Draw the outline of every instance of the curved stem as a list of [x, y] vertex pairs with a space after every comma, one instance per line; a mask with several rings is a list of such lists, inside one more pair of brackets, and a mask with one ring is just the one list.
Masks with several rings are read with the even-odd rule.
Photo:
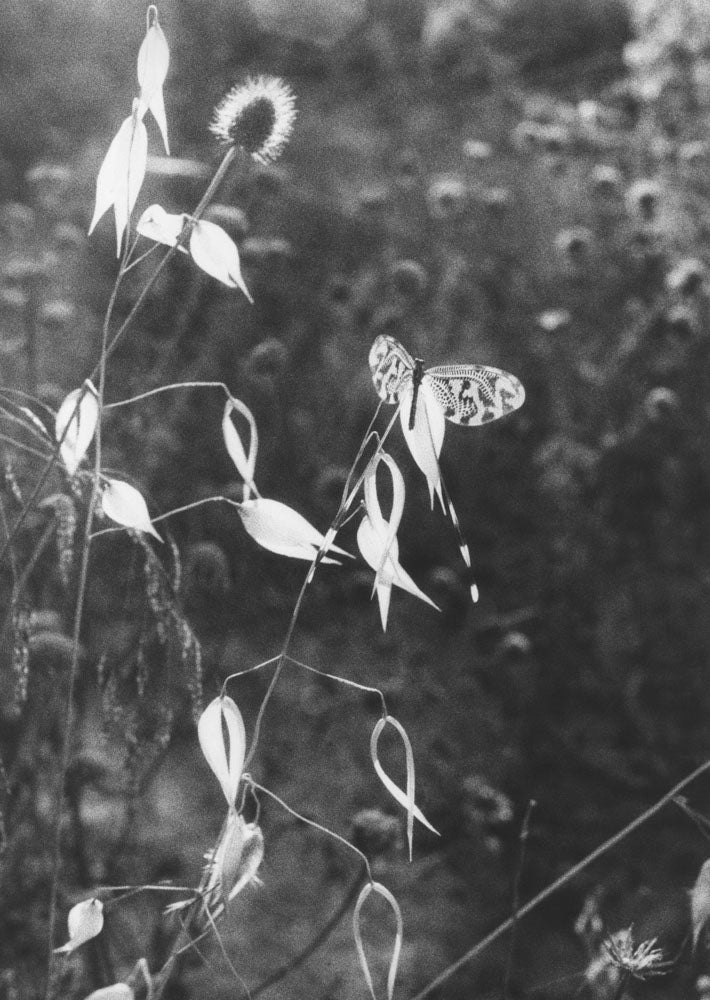
[[345, 915], [357, 897], [366, 871], [364, 865], [356, 876], [347, 892], [334, 912], [328, 920], [302, 951], [272, 973], [255, 987], [250, 990], [252, 1000], [267, 989], [286, 978], [292, 972], [302, 965], [329, 937]]

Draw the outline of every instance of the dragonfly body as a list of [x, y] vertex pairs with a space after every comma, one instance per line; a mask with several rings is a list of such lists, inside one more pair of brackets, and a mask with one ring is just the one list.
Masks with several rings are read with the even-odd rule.
[[411, 377], [412, 381], [412, 399], [409, 418], [409, 429], [413, 431], [415, 420], [417, 400], [420, 386], [424, 375], [424, 363], [422, 359], [416, 358], [414, 361], [414, 366]]
[[[444, 418], [463, 426], [481, 426], [517, 410], [525, 400], [525, 389], [515, 376], [500, 369], [474, 364], [455, 364], [425, 368], [422, 360], [413, 358], [395, 338], [383, 333], [375, 339], [369, 354], [369, 364], [377, 393], [384, 402], [400, 406], [400, 417], [409, 448], [415, 460], [427, 477], [432, 501], [435, 493], [439, 495], [443, 508], [447, 508], [456, 532], [462, 557], [471, 573], [471, 557], [452, 502], [441, 476], [438, 458], [444, 435]], [[478, 600], [478, 588], [472, 579], [470, 586], [473, 602]], [[424, 415], [417, 420], [417, 404]]]

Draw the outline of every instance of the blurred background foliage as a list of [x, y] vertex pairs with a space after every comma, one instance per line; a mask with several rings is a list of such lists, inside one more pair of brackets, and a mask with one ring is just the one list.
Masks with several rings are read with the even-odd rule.
[[[397, 593], [385, 637], [370, 599], [372, 575], [360, 565], [320, 572], [304, 606], [294, 654], [315, 667], [382, 688], [415, 744], [420, 805], [443, 835], [420, 833], [414, 865], [403, 862], [397, 814], [371, 771], [367, 745], [379, 705], [313, 676], [287, 670], [269, 710], [254, 774], [297, 809], [357, 840], [403, 906], [406, 930], [401, 995], [413, 992], [510, 912], [522, 816], [535, 799], [521, 878], [523, 896], [533, 893], [636, 814], [708, 755], [709, 395], [710, 25], [703, 0], [388, 0], [341, 3], [334, 0], [164, 0], [159, 15], [172, 49], [166, 100], [173, 158], [153, 157], [138, 209], [157, 200], [171, 212], [194, 207], [218, 158], [207, 127], [215, 102], [249, 71], [281, 74], [297, 94], [297, 130], [281, 163], [231, 174], [209, 214], [237, 239], [254, 307], [177, 258], [109, 364], [111, 400], [176, 380], [221, 379], [254, 411], [260, 431], [258, 487], [326, 527], [376, 401], [366, 360], [373, 337], [387, 331], [428, 362], [475, 361], [509, 369], [524, 381], [529, 399], [520, 413], [477, 432], [449, 426], [441, 464], [474, 558], [482, 601], [471, 608], [450, 524], [429, 504], [397, 433], [390, 446], [407, 475], [408, 502], [400, 540], [402, 563], [443, 609], [439, 616]], [[219, 795], [196, 752], [192, 717], [201, 695], [212, 697], [223, 677], [277, 653], [303, 570], [253, 546], [231, 511], [211, 505], [170, 521], [174, 549], [158, 552], [109, 536], [96, 544], [86, 622], [77, 760], [69, 780], [63, 906], [100, 883], [194, 879], [220, 821]], [[87, 239], [97, 168], [135, 92], [134, 59], [146, 25], [143, 2], [10, 0], [0, 10], [0, 371], [3, 385], [32, 393], [51, 409], [92, 370], [116, 265], [108, 219]], [[31, 996], [45, 931], [50, 809], [73, 600], [72, 554], [46, 545], [29, 578], [22, 615], [7, 623], [1, 738], [8, 776], [0, 951], [5, 996]], [[687, 890], [707, 852], [705, 837], [681, 811], [666, 811], [517, 930], [509, 997], [613, 996], [616, 984], [596, 967], [600, 932], [630, 925], [674, 954], [688, 930]], [[264, 887], [241, 896], [227, 940], [237, 968], [252, 989], [298, 954], [346, 899], [358, 865], [326, 840], [266, 802]], [[242, 495], [222, 441], [220, 395], [191, 389], [108, 414], [104, 461], [141, 486], [154, 513], [216, 494]], [[170, 940], [158, 921], [162, 900], [141, 897], [113, 913], [101, 941], [67, 964], [65, 995], [79, 996], [120, 976], [144, 953], [154, 968]], [[322, 949], [263, 992], [267, 996], [364, 996], [347, 918]], [[506, 942], [459, 972], [441, 997], [500, 996], [510, 947]], [[207, 964], [188, 958], [170, 996], [232, 996], [236, 987], [215, 947]], [[635, 984], [638, 995], [699, 996], [708, 956], [702, 947], [656, 984]], [[7, 447], [3, 501], [10, 513], [29, 492], [39, 465]], [[231, 692], [251, 724], [269, 679], [256, 673]], [[125, 316], [152, 267], [150, 258], [123, 284], [117, 314]], [[49, 520], [44, 507], [28, 522], [17, 560], [29, 559]], [[16, 704], [17, 634], [30, 678], [26, 708]], [[373, 955], [386, 967], [388, 923], [371, 925]], [[64, 525], [82, 513], [79, 495], [64, 503]], [[692, 806], [703, 813], [710, 789], [693, 787]]]

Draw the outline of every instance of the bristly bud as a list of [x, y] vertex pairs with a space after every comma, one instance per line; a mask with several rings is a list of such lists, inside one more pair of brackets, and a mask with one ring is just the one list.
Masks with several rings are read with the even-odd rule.
[[180, 647], [181, 660], [185, 673], [186, 684], [190, 698], [194, 721], [197, 723], [203, 710], [202, 699], [202, 651], [200, 643], [187, 621], [181, 618], [176, 621], [176, 625]]
[[69, 586], [74, 559], [74, 544], [77, 521], [76, 509], [73, 497], [61, 493], [56, 495], [55, 499], [56, 537], [58, 553], [58, 569], [61, 581], [65, 587]]
[[27, 695], [29, 679], [29, 650], [30, 628], [30, 609], [24, 605], [16, 605], [12, 612], [13, 642], [12, 669], [14, 674], [14, 688], [13, 709], [18, 712], [27, 699]]
[[290, 137], [296, 113], [294, 96], [289, 87], [279, 78], [267, 76], [259, 76], [234, 87], [223, 99], [217, 107], [210, 128], [213, 133], [225, 146], [241, 148], [254, 159], [262, 163], [272, 162], [278, 158]]

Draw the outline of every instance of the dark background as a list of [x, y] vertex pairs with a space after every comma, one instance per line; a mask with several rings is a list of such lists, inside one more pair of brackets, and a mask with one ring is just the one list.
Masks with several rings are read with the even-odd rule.
[[[703, 18], [693, 6], [655, 4], [655, 20], [616, 0], [524, 0], [439, 6], [410, 0], [353, 3], [254, 4], [173, 0], [159, 9], [172, 54], [165, 96], [174, 163], [168, 165], [149, 123], [151, 163], [137, 211], [157, 200], [169, 211], [190, 211], [220, 158], [207, 128], [216, 101], [248, 72], [281, 74], [296, 94], [298, 116], [292, 140], [278, 165], [239, 167], [227, 177], [211, 215], [237, 239], [253, 305], [176, 258], [109, 364], [109, 401], [176, 380], [221, 380], [253, 409], [261, 437], [256, 479], [262, 494], [287, 502], [325, 530], [377, 401], [366, 360], [373, 337], [386, 331], [430, 364], [479, 361], [515, 372], [528, 391], [522, 411], [482, 430], [448, 426], [441, 464], [471, 550], [482, 600], [472, 608], [451, 525], [434, 509], [396, 429], [390, 446], [407, 479], [407, 506], [399, 538], [402, 564], [442, 608], [441, 615], [395, 590], [387, 635], [382, 636], [367, 567], [321, 568], [305, 600], [293, 654], [317, 669], [381, 688], [415, 746], [419, 803], [442, 836], [416, 830], [414, 863], [395, 843], [404, 820], [373, 773], [368, 748], [378, 701], [289, 667], [267, 712], [253, 774], [298, 811], [363, 845], [403, 908], [406, 936], [398, 995], [412, 994], [511, 912], [514, 881], [526, 899], [650, 804], [707, 757], [710, 463], [708, 453], [708, 51]], [[88, 590], [77, 746], [67, 801], [62, 911], [97, 885], [172, 880], [193, 885], [221, 823], [220, 792], [197, 751], [193, 715], [227, 675], [278, 653], [305, 567], [257, 549], [231, 508], [209, 505], [169, 520], [172, 545], [148, 550], [112, 535], [96, 542]], [[41, 418], [92, 370], [116, 266], [110, 215], [88, 240], [97, 168], [136, 91], [135, 57], [146, 27], [143, 4], [27, 2], [0, 12], [0, 368], [3, 385], [32, 393]], [[44, 955], [53, 788], [75, 594], [75, 553], [64, 582], [53, 543], [37, 560], [20, 611], [6, 621], [3, 742], [7, 773], [0, 951], [6, 996], [32, 996]], [[638, 940], [654, 936], [674, 956], [688, 929], [687, 893], [707, 852], [703, 820], [670, 806], [518, 928], [508, 996], [613, 996], [604, 982], [583, 980], [599, 940], [574, 924], [586, 902], [610, 932], [632, 923]], [[303, 950], [345, 899], [358, 875], [357, 858], [265, 799], [263, 884], [241, 895], [224, 939], [239, 974], [251, 989]], [[214, 390], [184, 390], [111, 412], [105, 424], [105, 464], [140, 486], [154, 514], [215, 494], [242, 495], [219, 430], [224, 398]], [[110, 912], [101, 943], [68, 961], [64, 995], [81, 996], [126, 974], [142, 954], [155, 970], [171, 937], [158, 920], [164, 897], [147, 894]], [[264, 996], [364, 997], [347, 913], [323, 947]], [[234, 996], [238, 988], [217, 948], [208, 944], [182, 968], [169, 996]], [[440, 997], [500, 996], [510, 949], [507, 939], [449, 980]], [[638, 995], [691, 996], [706, 959], [703, 946], [660, 981], [631, 985]], [[6, 511], [13, 517], [42, 466], [4, 443]], [[270, 676], [263, 670], [230, 686], [250, 730]], [[391, 927], [374, 902], [369, 930], [376, 980], [383, 990]], [[28, 561], [50, 518], [44, 506], [28, 520], [15, 556]], [[154, 265], [150, 258], [121, 287], [116, 322], [127, 313]], [[68, 497], [80, 524], [85, 497], [58, 478], [46, 491]], [[28, 657], [29, 697], [23, 709], [17, 699], [18, 648]], [[687, 795], [702, 814], [708, 789], [698, 782]], [[519, 831], [534, 798], [522, 870]], [[340, 543], [355, 552], [352, 525]], [[391, 772], [402, 766], [392, 740]]]

